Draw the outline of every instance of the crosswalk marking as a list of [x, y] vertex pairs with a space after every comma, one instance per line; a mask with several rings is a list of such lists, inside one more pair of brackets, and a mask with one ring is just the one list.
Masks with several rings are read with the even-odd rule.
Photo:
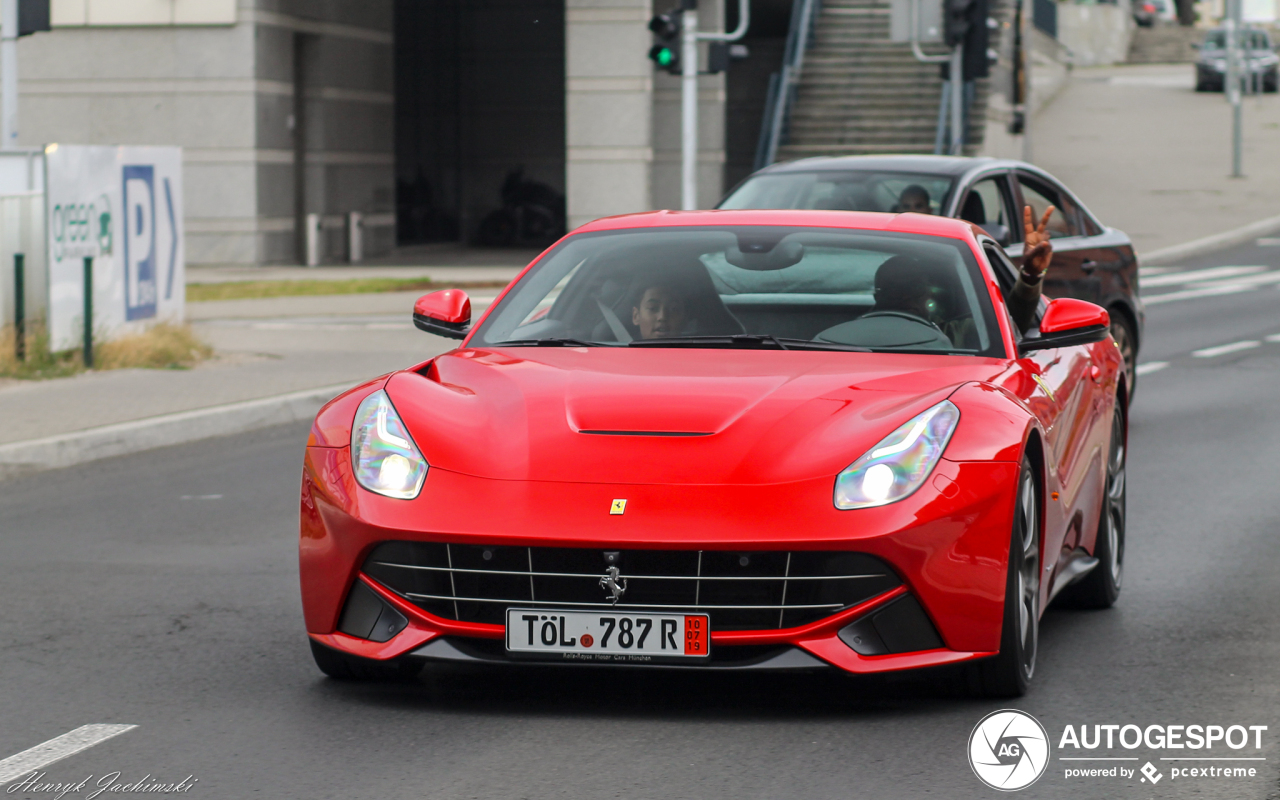
[[21, 776], [43, 768], [55, 762], [85, 750], [137, 727], [129, 724], [87, 724], [0, 761], [0, 783], [7, 783]]

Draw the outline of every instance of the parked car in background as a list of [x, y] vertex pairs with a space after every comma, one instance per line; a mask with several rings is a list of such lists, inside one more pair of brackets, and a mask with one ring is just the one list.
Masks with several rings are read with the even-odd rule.
[[1063, 184], [1046, 172], [1025, 162], [987, 158], [891, 155], [875, 156], [819, 157], [772, 165], [749, 176], [725, 197], [717, 207], [724, 209], [814, 209], [895, 212], [912, 210], [960, 218], [979, 225], [1004, 247], [1009, 258], [1019, 265], [1022, 257], [1022, 207], [1030, 205], [1037, 217], [1051, 204], [1057, 209], [1048, 224], [1055, 253], [1042, 290], [1048, 297], [1071, 297], [1101, 305], [1109, 311], [1112, 336], [1123, 354], [1132, 376], [1141, 342], [1144, 313], [1138, 294], [1138, 262], [1127, 234], [1101, 224]]
[[[1241, 68], [1247, 90], [1273, 93], [1280, 89], [1280, 57], [1276, 54], [1272, 40], [1266, 31], [1254, 28], [1247, 28], [1241, 33], [1244, 62]], [[1195, 45], [1200, 51], [1196, 66], [1196, 91], [1223, 91], [1226, 81], [1227, 64], [1226, 29], [1207, 30], [1203, 44]]]
[[1158, 21], [1173, 19], [1172, 3], [1168, 0], [1137, 0], [1132, 7], [1132, 12], [1135, 23], [1143, 27], [1153, 27]]

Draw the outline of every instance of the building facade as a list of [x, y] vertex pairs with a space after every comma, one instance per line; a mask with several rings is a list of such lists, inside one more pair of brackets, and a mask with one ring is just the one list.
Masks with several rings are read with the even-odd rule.
[[[563, 229], [604, 215], [679, 206], [680, 144], [679, 79], [656, 71], [648, 56], [652, 0], [52, 0], [52, 31], [19, 40], [19, 144], [173, 144], [184, 147], [187, 259], [190, 264], [300, 263], [308, 214], [319, 216], [321, 261], [346, 259], [348, 213], [361, 214], [365, 256], [387, 253], [396, 246], [443, 241], [528, 244], [548, 230], [529, 224], [529, 208], [550, 208]], [[722, 195], [726, 160], [726, 76], [700, 76], [699, 206], [711, 206]], [[723, 30], [723, 0], [701, 0], [700, 28]]]

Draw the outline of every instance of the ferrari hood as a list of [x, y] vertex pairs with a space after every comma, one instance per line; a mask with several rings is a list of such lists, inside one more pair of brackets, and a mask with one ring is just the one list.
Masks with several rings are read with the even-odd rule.
[[903, 422], [947, 396], [964, 382], [991, 379], [1004, 369], [999, 360], [962, 357], [806, 351], [576, 348], [530, 348], [462, 350], [439, 357], [422, 373], [397, 373], [385, 387], [392, 401], [431, 467], [492, 479], [645, 484], [770, 484], [834, 475]]

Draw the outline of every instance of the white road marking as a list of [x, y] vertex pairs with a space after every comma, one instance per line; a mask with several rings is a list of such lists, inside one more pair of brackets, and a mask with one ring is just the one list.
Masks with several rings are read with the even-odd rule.
[[1143, 305], [1149, 306], [1184, 300], [1246, 292], [1255, 287], [1247, 284], [1234, 283], [1225, 285], [1189, 290], [1178, 291], [1143, 297]]
[[1137, 365], [1135, 371], [1138, 376], [1147, 375], [1164, 369], [1169, 366], [1169, 362], [1150, 362]]
[[1256, 246], [1263, 247], [1280, 246], [1280, 238], [1267, 237], [1269, 238], [1260, 238], [1256, 240]]
[[1210, 358], [1234, 352], [1256, 348], [1261, 346], [1261, 342], [1254, 340], [1247, 340], [1198, 350], [1193, 352], [1192, 356], [1198, 358]]
[[118, 724], [88, 724], [0, 761], [0, 783], [7, 783], [18, 777], [43, 768], [53, 763], [85, 750], [137, 727], [136, 725]]
[[1265, 337], [1266, 341], [1274, 343], [1280, 343], [1280, 334], [1275, 334]]
[[1227, 278], [1242, 275], [1252, 274], [1264, 271], [1267, 267], [1261, 266], [1222, 266], [1210, 268], [1170, 273], [1147, 279], [1140, 278], [1140, 283], [1144, 288], [1170, 286], [1193, 282]]
[[1150, 276], [1155, 276], [1176, 271], [1180, 268], [1174, 267], [1140, 267], [1138, 271], [1141, 279]]

